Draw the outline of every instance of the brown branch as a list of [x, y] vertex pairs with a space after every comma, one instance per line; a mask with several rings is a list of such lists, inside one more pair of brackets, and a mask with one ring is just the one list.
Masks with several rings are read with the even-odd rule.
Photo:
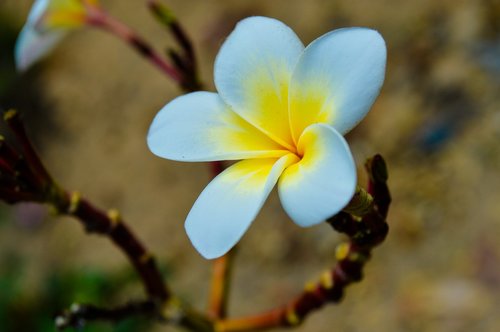
[[2, 118], [7, 127], [13, 133], [13, 138], [18, 143], [14, 146], [7, 142], [3, 136], [0, 137], [0, 198], [10, 204], [12, 204], [22, 201], [44, 202], [48, 194], [52, 180], [45, 170], [27, 136], [19, 114], [15, 110], [3, 111]]
[[41, 187], [47, 187], [53, 181], [43, 165], [26, 133], [25, 128], [21, 120], [18, 112], [14, 110], [8, 110], [3, 115], [3, 119], [13, 134], [14, 134], [17, 141], [20, 145], [22, 149], [22, 153], [19, 155], [26, 159], [26, 163], [32, 170], [31, 174], [34, 174]]
[[[315, 284], [307, 285], [304, 292], [284, 306], [256, 316], [231, 319], [224, 319], [228, 292], [230, 263], [226, 257], [215, 262], [210, 309], [215, 322], [205, 316], [194, 311], [176, 299], [167, 288], [151, 255], [132, 233], [116, 211], [103, 212], [84, 199], [77, 193], [68, 193], [57, 186], [44, 167], [27, 136], [23, 125], [15, 111], [10, 111], [5, 114], [4, 118], [21, 147], [20, 152], [0, 139], [0, 198], [10, 203], [21, 201], [36, 201], [51, 204], [61, 213], [77, 218], [89, 233], [95, 233], [107, 236], [125, 253], [141, 278], [149, 298], [145, 301], [129, 304], [113, 309], [102, 309], [89, 305], [75, 306], [58, 320], [60, 325], [75, 326], [88, 320], [97, 319], [115, 320], [138, 314], [153, 314], [164, 317], [167, 321], [194, 331], [210, 332], [263, 330], [278, 327], [290, 327], [299, 324], [313, 311], [327, 304], [340, 302], [347, 286], [362, 279], [363, 268], [370, 257], [372, 249], [384, 240], [388, 231], [388, 226], [385, 220], [391, 199], [387, 183], [387, 170], [383, 158], [378, 155], [368, 160], [365, 166], [369, 176], [368, 192], [359, 189], [346, 210], [329, 219], [328, 223], [336, 230], [347, 235], [350, 240], [337, 248], [337, 263], [334, 268], [324, 273], [320, 281]], [[214, 176], [222, 168], [214, 167]]]
[[71, 327], [77, 327], [81, 328], [89, 321], [101, 320], [102, 321], [116, 322], [136, 316], [142, 316], [160, 319], [162, 318], [158, 316], [157, 305], [152, 301], [149, 300], [143, 301], [130, 302], [122, 306], [114, 308], [102, 308], [89, 304], [74, 304], [67, 310], [58, 315], [55, 319], [56, 328], [60, 330]]
[[169, 323], [184, 327], [193, 331], [206, 332], [213, 332], [213, 322], [205, 316], [193, 310], [175, 298], [167, 287], [152, 255], [138, 239], [122, 219], [116, 209], [105, 212], [97, 208], [87, 200], [82, 198], [78, 192], [69, 193], [59, 187], [46, 170], [27, 135], [23, 124], [18, 113], [12, 110], [5, 113], [4, 119], [17, 140], [21, 150], [17, 150], [0, 138], [0, 199], [10, 204], [23, 201], [45, 203], [53, 206], [60, 214], [74, 217], [82, 224], [87, 232], [98, 234], [108, 237], [127, 257], [139, 275], [148, 297], [145, 301], [132, 303], [113, 309], [103, 309], [90, 305], [75, 305], [68, 311], [61, 315], [58, 321], [59, 325], [77, 327], [82, 323], [88, 320], [117, 320], [126, 318], [128, 315], [149, 314], [164, 318]]
[[0, 158], [2, 166], [6, 168], [10, 172], [14, 173], [14, 166], [18, 163], [21, 158], [21, 156], [6, 142], [4, 137], [0, 135]]
[[[50, 204], [61, 214], [72, 216], [78, 219], [88, 232], [108, 236], [126, 255], [140, 276], [150, 299], [161, 304], [170, 298], [170, 293], [164, 282], [161, 274], [152, 256], [124, 222], [116, 211], [104, 212], [95, 207], [88, 200], [82, 199], [78, 193], [69, 194], [58, 186], [49, 174], [40, 159], [26, 133], [25, 129], [18, 112], [11, 110], [4, 113], [3, 118], [8, 127], [14, 135], [21, 150], [17, 151], [3, 141], [0, 141], [0, 158], [8, 167], [14, 169], [14, 186], [1, 186], [0, 197], [9, 203], [16, 203], [20, 201], [33, 201]], [[0, 179], [4, 181], [13, 180], [9, 175], [2, 173]]]
[[137, 238], [123, 220], [117, 211], [111, 209], [107, 214], [94, 206], [87, 200], [81, 197], [79, 193], [75, 192], [70, 194], [61, 190], [52, 202], [51, 202], [60, 214], [72, 216], [81, 222], [87, 232], [94, 233], [106, 236], [119, 248], [124, 252], [140, 276], [149, 298], [156, 301], [160, 304], [167, 300], [171, 296], [170, 292], [167, 288], [153, 256]]
[[340, 245], [337, 249], [337, 257], [338, 261], [334, 268], [325, 272], [322, 276], [320, 281], [314, 284], [306, 285], [305, 290], [301, 294], [284, 306], [255, 316], [224, 320], [217, 322], [216, 329], [219, 332], [226, 332], [266, 330], [279, 327], [292, 327], [301, 324], [309, 314], [329, 303], [338, 303], [342, 300], [346, 287], [352, 283], [359, 282], [362, 278], [362, 271], [364, 266], [370, 257], [371, 248], [360, 248], [349, 242]]
[[88, 304], [74, 304], [68, 309], [64, 311], [55, 318], [56, 327], [61, 330], [69, 327], [82, 328], [87, 322], [96, 320], [112, 322], [118, 322], [135, 316], [149, 318], [162, 322], [169, 322], [185, 328], [191, 331], [202, 332], [214, 332], [213, 323], [204, 316], [193, 311], [183, 304], [178, 301], [171, 298], [169, 302], [159, 311], [158, 304], [152, 300], [138, 301], [133, 301], [121, 306], [113, 308], [103, 308]]
[[387, 185], [388, 175], [387, 167], [385, 161], [381, 155], [378, 154], [373, 157], [367, 160], [365, 164], [365, 168], [369, 176], [368, 188], [368, 192], [374, 197], [375, 207], [382, 217], [385, 218], [387, 217], [389, 207], [392, 199], [390, 193], [389, 189]]
[[371, 256], [372, 249], [384, 240], [388, 232], [388, 226], [385, 219], [390, 203], [390, 194], [386, 183], [387, 179], [387, 171], [384, 160], [379, 154], [368, 160], [365, 166], [369, 176], [368, 192], [373, 196], [373, 208], [360, 219], [345, 212], [341, 212], [327, 221], [334, 229], [349, 236], [349, 241], [340, 245], [336, 250], [337, 263], [334, 268], [324, 273], [319, 282], [307, 285], [301, 294], [284, 306], [255, 316], [221, 320], [216, 323], [216, 331], [221, 332], [252, 331], [270, 329], [280, 327], [290, 327], [298, 325], [312, 312], [329, 303], [337, 303], [341, 301], [347, 286], [362, 279], [364, 266]]

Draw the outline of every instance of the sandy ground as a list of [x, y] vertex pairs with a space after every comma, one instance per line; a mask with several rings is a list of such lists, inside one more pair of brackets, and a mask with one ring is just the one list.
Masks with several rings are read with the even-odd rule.
[[[344, 302], [311, 315], [297, 331], [500, 331], [500, 207], [500, 153], [500, 59], [500, 6], [498, 1], [407, 1], [375, 0], [333, 1], [319, 0], [297, 1], [284, 0], [262, 1], [170, 0], [169, 4], [192, 36], [201, 62], [202, 80], [212, 89], [212, 64], [220, 44], [240, 18], [257, 14], [278, 18], [293, 28], [306, 44], [327, 31], [344, 26], [368, 26], [380, 31], [388, 44], [388, 65], [386, 82], [380, 96], [366, 120], [347, 136], [361, 172], [364, 158], [380, 152], [388, 161], [393, 202], [389, 217], [391, 231], [386, 242], [374, 252], [363, 282], [350, 288]], [[210, 265], [195, 252], [184, 233], [183, 221], [194, 200], [211, 178], [206, 164], [180, 164], [154, 157], [146, 147], [145, 136], [152, 118], [164, 104], [179, 94], [177, 87], [119, 41], [99, 31], [87, 30], [73, 33], [44, 64], [28, 76], [37, 90], [36, 95], [22, 94], [14, 99], [27, 114], [26, 118], [50, 170], [66, 188], [77, 189], [103, 208], [117, 208], [160, 260], [175, 267], [169, 284], [182, 296], [200, 308], [205, 305]], [[236, 315], [255, 313], [282, 304], [301, 290], [305, 282], [316, 279], [321, 272], [334, 263], [334, 248], [342, 239], [325, 225], [302, 230], [289, 221], [274, 193], [242, 242], [235, 271], [230, 313]], [[26, 278], [35, 286], [43, 273], [60, 264], [116, 270], [128, 263], [106, 239], [84, 235], [79, 225], [70, 219], [48, 217], [36, 231], [17, 226], [0, 233], [0, 250], [16, 248], [29, 259], [30, 272]], [[160, 48], [173, 41], [151, 18], [142, 1], [109, 1], [103, 1], [112, 13], [138, 30]], [[0, 7], [21, 24], [28, 10], [29, 1], [2, 0]], [[175, 331], [171, 327], [157, 326], [157, 331]]]

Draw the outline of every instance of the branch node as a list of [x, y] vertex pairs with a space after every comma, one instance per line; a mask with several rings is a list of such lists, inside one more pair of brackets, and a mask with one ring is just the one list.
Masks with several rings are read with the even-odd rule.
[[347, 206], [342, 211], [358, 216], [362, 216], [366, 214], [371, 211], [373, 204], [373, 196], [364, 189], [360, 187], [357, 187], [355, 192], [351, 200]]
[[314, 293], [316, 289], [316, 283], [311, 281], [306, 283], [304, 288], [305, 292], [310, 293]]
[[18, 112], [16, 110], [12, 109], [10, 109], [3, 114], [3, 118], [5, 122], [7, 122], [11, 120], [13, 118], [18, 115]]
[[293, 308], [289, 308], [286, 313], [286, 319], [287, 323], [291, 326], [296, 326], [300, 325], [301, 321], [300, 317], [297, 314]]
[[166, 318], [168, 322], [175, 324], [178, 324], [182, 319], [183, 315], [181, 309], [181, 303], [177, 298], [173, 297], [172, 297], [165, 301], [162, 310], [162, 316]]
[[348, 257], [350, 250], [350, 244], [348, 243], [342, 243], [337, 246], [335, 254], [337, 260], [340, 261], [345, 259]]
[[144, 265], [145, 265], [151, 261], [152, 259], [153, 261], [153, 255], [151, 253], [147, 252], [145, 252], [139, 259], [140, 263]]
[[[118, 210], [114, 209], [110, 209], [107, 213], [107, 215], [110, 221], [111, 225], [110, 226], [110, 230], [108, 231], [112, 232], [117, 227], [121, 220], [120, 212]], [[142, 256], [141, 259], [142, 261]]]
[[80, 205], [81, 200], [81, 196], [80, 192], [76, 191], [72, 191], [70, 195], [70, 202], [69, 206], [67, 210], [68, 214], [74, 215], [73, 214], [76, 212]]
[[333, 288], [334, 285], [332, 275], [330, 271], [326, 271], [321, 275], [320, 282], [321, 286], [325, 289], [327, 290]]

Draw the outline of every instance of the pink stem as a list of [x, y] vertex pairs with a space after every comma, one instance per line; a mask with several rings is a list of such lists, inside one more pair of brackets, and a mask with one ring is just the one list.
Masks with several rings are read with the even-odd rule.
[[147, 59], [165, 74], [177, 83], [181, 84], [183, 79], [181, 74], [172, 66], [167, 61], [164, 57], [149, 45], [145, 40], [129, 27], [123, 23], [109, 15], [100, 8], [90, 7], [89, 6], [87, 20], [88, 24], [102, 29], [111, 33], [131, 46], [139, 53]]

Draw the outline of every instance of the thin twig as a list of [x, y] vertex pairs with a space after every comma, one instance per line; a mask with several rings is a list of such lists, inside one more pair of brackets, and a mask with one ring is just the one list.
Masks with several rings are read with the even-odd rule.
[[193, 61], [195, 60], [195, 56], [193, 44], [178, 21], [173, 13], [166, 6], [162, 4], [157, 0], [148, 0], [148, 6], [158, 21], [168, 28], [184, 52], [187, 58]]
[[22, 154], [26, 160], [26, 163], [31, 167], [39, 182], [40, 186], [48, 186], [53, 181], [43, 165], [28, 137], [24, 126], [21, 120], [18, 112], [14, 110], [7, 110], [3, 115], [4, 122], [6, 123], [10, 130], [15, 136], [22, 149]]
[[[105, 212], [97, 208], [77, 193], [70, 193], [60, 188], [50, 175], [43, 164], [26, 133], [25, 127], [20, 118], [19, 113], [14, 110], [10, 110], [4, 113], [3, 118], [21, 148], [20, 152], [16, 151], [9, 145], [2, 141], [0, 145], [0, 158], [6, 165], [15, 170], [17, 185], [12, 187], [3, 186], [0, 197], [10, 203], [16, 203], [20, 201], [34, 201], [52, 205], [59, 213], [77, 218], [88, 232], [108, 236], [127, 256], [141, 278], [149, 298], [161, 305], [168, 300], [171, 295], [151, 254], [132, 232], [116, 211]], [[10, 180], [7, 173], [1, 180]], [[28, 186], [25, 191], [21, 190], [24, 185]]]
[[[218, 320], [226, 318], [229, 295], [230, 291], [232, 267], [236, 252], [237, 252], [237, 247], [235, 247], [225, 255], [214, 260], [212, 264], [212, 274], [209, 297], [208, 308], [208, 316], [214, 320]], [[224, 164], [220, 161], [210, 162], [213, 179], [224, 170]]]
[[198, 67], [193, 45], [185, 30], [170, 9], [159, 1], [157, 0], [148, 0], [148, 6], [154, 16], [162, 25], [166, 27], [169, 32], [174, 38], [181, 50], [179, 51], [170, 47], [167, 51], [168, 55], [178, 71], [182, 73], [182, 88], [187, 92], [199, 91], [203, 89], [203, 85], [199, 79], [198, 72]]
[[[19, 176], [12, 186], [0, 186], [0, 199], [12, 204], [23, 201], [45, 203], [53, 206], [59, 214], [71, 216], [77, 219], [84, 227], [87, 232], [106, 236], [126, 255], [140, 277], [148, 297], [146, 301], [132, 303], [113, 309], [102, 309], [92, 305], [75, 305], [58, 320], [60, 325], [77, 327], [83, 322], [94, 319], [101, 320], [117, 320], [126, 318], [128, 315], [149, 314], [164, 318], [169, 323], [184, 327], [192, 331], [207, 332], [213, 332], [213, 322], [208, 317], [195, 311], [177, 299], [169, 290], [152, 255], [138, 239], [124, 221], [116, 210], [105, 212], [99, 209], [75, 192], [70, 193], [60, 188], [47, 171], [27, 135], [23, 124], [17, 112], [12, 110], [5, 113], [4, 119], [21, 147], [20, 152], [0, 139], [0, 164], [5, 164], [5, 170], [10, 172], [11, 167]], [[11, 179], [10, 175], [0, 173], [0, 183]], [[19, 190], [19, 186], [25, 183], [32, 186], [25, 191]]]
[[134, 316], [154, 319], [159, 322], [170, 323], [184, 328], [191, 331], [202, 332], [214, 332], [214, 328], [213, 323], [204, 316], [194, 311], [184, 304], [171, 297], [160, 312], [156, 302], [150, 300], [130, 302], [122, 306], [111, 308], [103, 308], [88, 304], [78, 304], [76, 303], [56, 317], [56, 327], [63, 329], [69, 327], [83, 327], [87, 322], [96, 320], [112, 322], [118, 322], [130, 318]]
[[135, 49], [139, 53], [148, 60], [171, 79], [175, 81], [177, 84], [182, 85], [183, 81], [182, 76], [176, 69], [167, 62], [167, 60], [139, 35], [125, 24], [113, 17], [109, 15], [103, 10], [99, 8], [89, 8], [87, 19], [88, 24], [102, 29], [111, 33]]
[[209, 317], [216, 320], [226, 318], [231, 280], [232, 267], [235, 254], [237, 250], [237, 246], [227, 254], [214, 260], [212, 267], [212, 277], [209, 297], [208, 312]]
[[51, 202], [59, 213], [75, 217], [81, 222], [87, 232], [94, 233], [106, 236], [124, 252], [140, 276], [149, 298], [156, 301], [161, 304], [167, 300], [171, 294], [164, 281], [153, 256], [137, 238], [123, 220], [117, 211], [113, 210], [106, 213], [93, 206], [89, 201], [81, 197], [79, 193], [75, 192], [70, 194], [61, 190], [55, 199]]

